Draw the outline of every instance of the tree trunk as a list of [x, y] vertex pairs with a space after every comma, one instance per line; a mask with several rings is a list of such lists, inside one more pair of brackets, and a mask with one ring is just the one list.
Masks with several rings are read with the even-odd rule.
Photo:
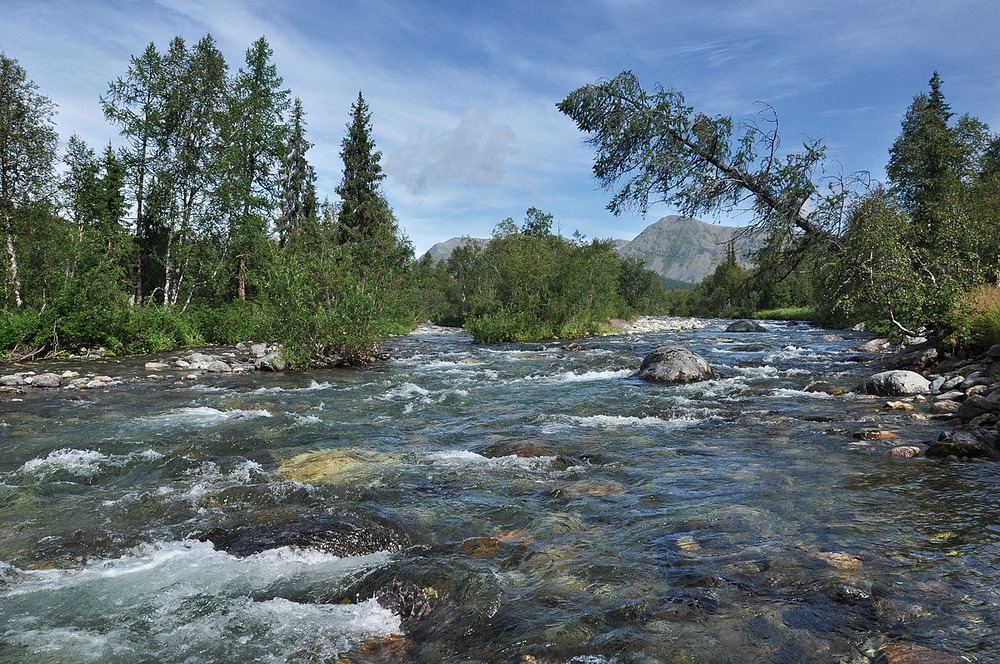
[[17, 259], [15, 248], [15, 243], [12, 220], [9, 214], [4, 215], [3, 225], [9, 262], [10, 274], [10, 282], [12, 287], [16, 305], [19, 308], [23, 306], [21, 294], [21, 284]]
[[247, 270], [246, 255], [241, 255], [239, 258], [239, 279], [238, 296], [241, 301], [246, 301], [246, 284]]

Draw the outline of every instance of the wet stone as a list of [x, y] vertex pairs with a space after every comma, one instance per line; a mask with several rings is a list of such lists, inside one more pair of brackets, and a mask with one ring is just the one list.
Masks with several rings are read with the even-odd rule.
[[319, 551], [342, 557], [354, 557], [382, 551], [397, 551], [403, 548], [406, 538], [401, 532], [391, 527], [372, 521], [361, 521], [353, 519], [340, 519], [330, 516], [323, 515], [270, 524], [241, 526], [230, 529], [214, 528], [198, 538], [204, 541], [211, 541], [217, 550], [221, 550], [238, 557], [245, 557], [276, 548], [287, 547]]

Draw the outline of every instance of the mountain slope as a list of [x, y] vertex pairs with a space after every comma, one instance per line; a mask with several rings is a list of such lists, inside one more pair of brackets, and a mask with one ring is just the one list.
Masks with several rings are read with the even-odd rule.
[[[729, 242], [733, 240], [740, 228], [711, 224], [696, 219], [673, 215], [662, 218], [645, 229], [631, 241], [615, 240], [620, 254], [625, 257], [634, 257], [643, 260], [648, 268], [665, 278], [695, 284], [710, 273], [725, 260]], [[434, 262], [446, 260], [456, 248], [470, 243], [485, 244], [487, 240], [465, 236], [450, 239], [433, 245], [428, 252]], [[749, 235], [735, 239], [736, 254], [742, 263], [747, 266], [749, 254], [761, 245], [760, 237]]]
[[701, 280], [725, 260], [729, 243], [735, 239], [735, 250], [740, 261], [747, 265], [749, 254], [761, 245], [759, 236], [746, 235], [736, 238], [739, 228], [708, 223], [695, 219], [673, 215], [662, 218], [645, 229], [633, 240], [620, 249], [622, 256], [641, 258], [648, 268], [666, 278], [693, 283]]

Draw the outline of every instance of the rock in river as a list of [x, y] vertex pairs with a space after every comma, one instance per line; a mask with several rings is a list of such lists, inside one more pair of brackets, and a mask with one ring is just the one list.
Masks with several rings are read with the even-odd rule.
[[341, 518], [325, 515], [301, 517], [293, 520], [274, 523], [245, 525], [229, 529], [213, 528], [198, 539], [211, 541], [217, 550], [223, 550], [237, 557], [245, 557], [276, 548], [287, 547], [320, 551], [342, 557], [359, 556], [381, 551], [398, 551], [404, 546], [406, 539], [405, 535], [393, 527], [373, 521]]
[[675, 384], [696, 382], [712, 379], [717, 376], [704, 358], [689, 350], [679, 346], [666, 345], [654, 349], [643, 361], [637, 376], [641, 380], [661, 384]]
[[739, 320], [732, 323], [726, 328], [726, 332], [737, 332], [741, 333], [754, 332], [765, 332], [768, 330], [762, 325], [756, 321], [748, 320]]
[[872, 375], [860, 386], [859, 391], [868, 394], [880, 396], [906, 396], [926, 393], [930, 385], [930, 381], [916, 372], [904, 370], [891, 370]]

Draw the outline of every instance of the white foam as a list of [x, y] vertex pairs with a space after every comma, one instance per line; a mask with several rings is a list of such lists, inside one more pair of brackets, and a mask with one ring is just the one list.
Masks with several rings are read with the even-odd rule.
[[582, 416], [558, 415], [552, 417], [554, 421], [542, 426], [543, 433], [551, 433], [569, 428], [590, 428], [613, 429], [637, 428], [674, 429], [692, 426], [702, 422], [702, 418], [691, 416], [667, 419], [654, 416], [626, 416], [604, 415]]
[[313, 379], [307, 387], [288, 388], [277, 386], [259, 388], [251, 392], [251, 394], [276, 394], [290, 392], [304, 392], [321, 391], [333, 389], [333, 385], [325, 381], [320, 383]]
[[146, 659], [168, 661], [283, 661], [304, 650], [332, 660], [366, 639], [400, 634], [400, 619], [371, 600], [352, 605], [295, 602], [295, 598], [316, 587], [328, 588], [387, 563], [390, 554], [384, 552], [353, 558], [338, 558], [329, 554], [279, 549], [240, 559], [215, 549], [209, 542], [174, 541], [146, 545], [121, 558], [93, 562], [80, 569], [24, 571], [0, 588], [0, 620], [9, 626], [3, 638], [27, 648], [31, 654], [81, 661], [120, 660], [125, 653], [141, 654]]
[[45, 476], [60, 472], [67, 473], [75, 477], [87, 478], [94, 477], [108, 467], [118, 467], [123, 466], [134, 460], [150, 460], [162, 458], [162, 454], [153, 450], [148, 450], [121, 455], [109, 455], [93, 450], [81, 450], [68, 448], [51, 451], [46, 457], [29, 460], [22, 466], [21, 471], [26, 474]]
[[247, 420], [261, 418], [269, 418], [273, 415], [266, 410], [258, 409], [244, 409], [222, 410], [206, 406], [190, 407], [170, 410], [160, 414], [144, 418], [144, 422], [158, 427], [167, 426], [210, 426], [231, 420]]
[[503, 469], [508, 469], [542, 471], [549, 469], [556, 457], [552, 456], [528, 457], [520, 457], [513, 455], [498, 457], [487, 457], [471, 451], [461, 450], [457, 451], [445, 451], [433, 452], [425, 456], [425, 460], [435, 465], [449, 467], [479, 466]]

